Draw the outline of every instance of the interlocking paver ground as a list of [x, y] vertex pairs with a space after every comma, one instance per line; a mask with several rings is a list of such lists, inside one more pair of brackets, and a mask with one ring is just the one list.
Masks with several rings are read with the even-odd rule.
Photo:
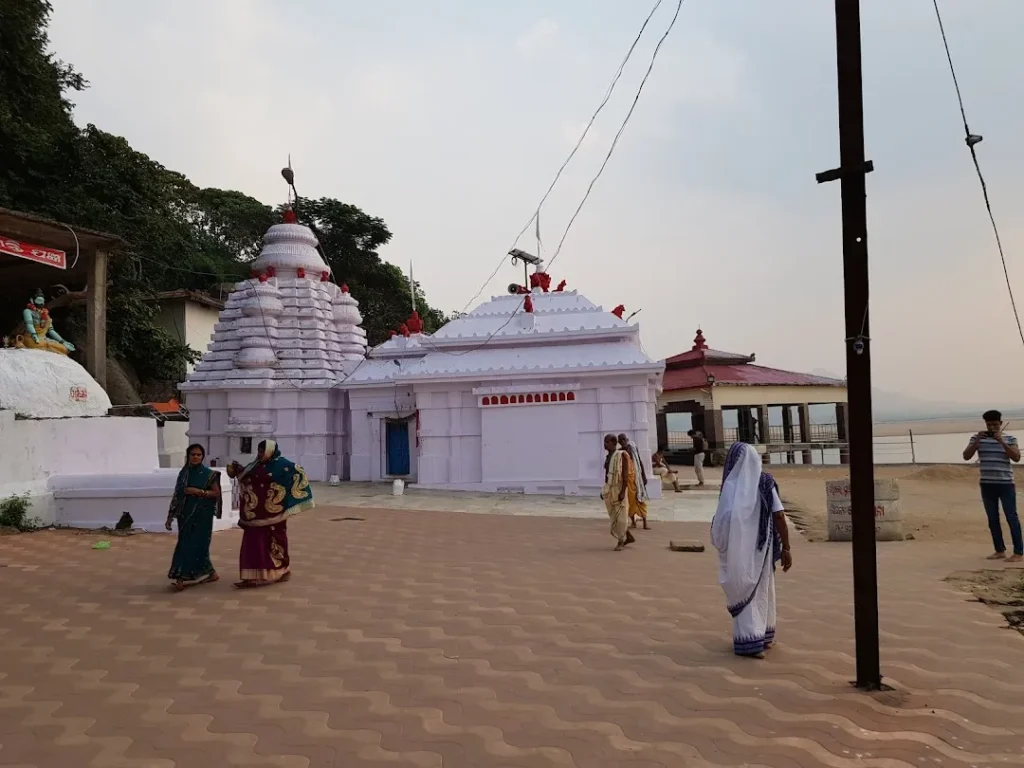
[[111, 550], [91, 550], [98, 535], [63, 531], [0, 538], [0, 766], [166, 768], [205, 766], [443, 766], [447, 768], [749, 765], [863, 767], [1024, 765], [1024, 636], [1005, 628], [999, 615], [941, 581], [951, 571], [978, 568], [973, 556], [956, 547], [918, 542], [879, 545], [883, 666], [892, 692], [869, 695], [855, 692], [850, 546], [795, 542], [795, 569], [779, 578], [779, 645], [764, 662], [734, 658], [713, 555], [670, 552], [669, 538], [706, 538], [707, 524], [658, 522], [625, 552], [614, 553], [603, 521], [386, 509], [320, 507], [289, 525], [295, 576], [287, 585], [241, 592], [232, 589], [240, 533], [216, 534], [212, 553], [224, 580], [178, 594], [168, 592], [165, 575], [174, 537], [141, 535], [111, 538]]

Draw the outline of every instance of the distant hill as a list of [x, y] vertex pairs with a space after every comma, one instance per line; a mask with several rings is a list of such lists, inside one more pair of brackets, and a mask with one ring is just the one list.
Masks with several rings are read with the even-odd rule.
[[[873, 416], [876, 421], [900, 421], [920, 419], [945, 418], [976, 417], [990, 405], [945, 401], [933, 401], [899, 393], [882, 390], [875, 387], [872, 391]], [[846, 377], [821, 369], [817, 369], [812, 372], [816, 375], [842, 379]], [[1024, 412], [1024, 407], [1001, 405], [1006, 414]]]

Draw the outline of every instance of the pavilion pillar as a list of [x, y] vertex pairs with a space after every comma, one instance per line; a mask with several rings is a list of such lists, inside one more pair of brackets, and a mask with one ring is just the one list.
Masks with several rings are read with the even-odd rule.
[[668, 450], [668, 440], [667, 415], [664, 411], [656, 414], [657, 451], [662, 452]]
[[[790, 446], [794, 441], [794, 434], [792, 414], [792, 407], [789, 405], [783, 405], [782, 410], [783, 434], [783, 442]], [[786, 464], [795, 464], [795, 453], [791, 450], [786, 450]]]
[[765, 445], [766, 449], [762, 459], [764, 464], [771, 464], [771, 454], [767, 447], [770, 443], [769, 412], [769, 407], [766, 405], [760, 405], [756, 407], [757, 413], [757, 431], [755, 437], [757, 443]]
[[106, 361], [107, 339], [106, 311], [107, 305], [107, 275], [108, 257], [106, 252], [98, 250], [91, 255], [89, 266], [88, 289], [86, 299], [87, 340], [85, 352], [86, 368], [92, 377], [105, 389], [106, 385]]
[[811, 439], [811, 426], [810, 419], [809, 404], [805, 403], [798, 405], [798, 409], [800, 426], [800, 442], [805, 446], [802, 450], [802, 464], [812, 464], [812, 452], [809, 446]]
[[845, 403], [835, 403], [837, 430], [837, 438], [838, 442], [847, 444], [840, 448], [840, 463], [847, 466], [850, 462], [850, 458], [848, 442], [848, 405]]
[[713, 463], [718, 455], [724, 452], [724, 423], [722, 410], [717, 408], [708, 408], [703, 411], [703, 433], [707, 444], [706, 449], [710, 452]]

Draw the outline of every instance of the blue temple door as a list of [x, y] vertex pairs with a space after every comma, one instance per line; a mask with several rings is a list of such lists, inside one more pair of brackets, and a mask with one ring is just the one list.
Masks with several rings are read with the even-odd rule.
[[388, 420], [386, 424], [385, 446], [386, 450], [386, 471], [388, 476], [401, 476], [410, 475], [410, 462], [409, 426], [407, 421], [394, 421]]

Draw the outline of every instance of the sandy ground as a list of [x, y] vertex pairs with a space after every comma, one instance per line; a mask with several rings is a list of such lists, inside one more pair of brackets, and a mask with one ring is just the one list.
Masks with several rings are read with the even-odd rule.
[[[915, 539], [951, 542], [956, 541], [968, 546], [991, 550], [991, 541], [978, 490], [978, 469], [974, 466], [940, 465], [894, 466], [876, 466], [876, 479], [897, 479], [900, 491], [900, 506], [904, 519], [904, 532], [912, 534]], [[773, 467], [769, 470], [775, 475], [788, 511], [810, 541], [824, 540], [826, 536], [825, 481], [848, 477], [848, 468], [839, 466], [827, 467]], [[1018, 470], [1019, 484], [1024, 481], [1024, 471]]]

